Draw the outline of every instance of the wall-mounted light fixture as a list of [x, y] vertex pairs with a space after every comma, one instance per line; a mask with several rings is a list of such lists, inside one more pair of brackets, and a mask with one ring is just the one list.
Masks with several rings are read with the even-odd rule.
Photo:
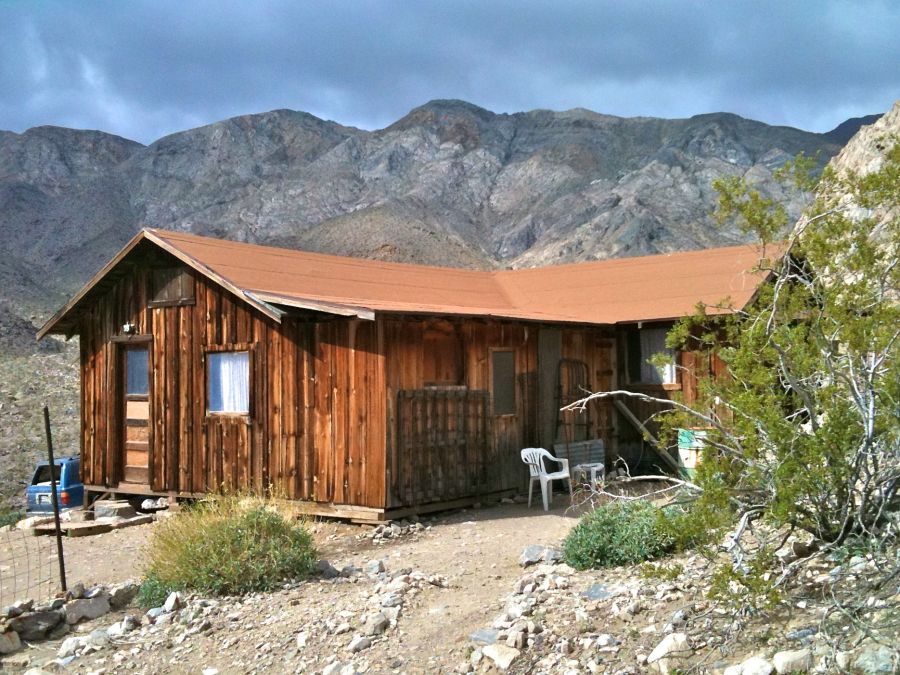
[[135, 324], [128, 322], [130, 323], [125, 323], [122, 327], [122, 332], [127, 335], [132, 335], [136, 333], [137, 328]]

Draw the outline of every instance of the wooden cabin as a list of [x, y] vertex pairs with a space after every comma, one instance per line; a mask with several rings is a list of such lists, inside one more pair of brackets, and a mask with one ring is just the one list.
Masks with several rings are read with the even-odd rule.
[[[478, 271], [378, 262], [266, 247], [145, 228], [43, 327], [37, 337], [52, 333], [80, 337], [82, 474], [88, 491], [189, 497], [224, 489], [273, 489], [311, 512], [371, 521], [457, 505], [522, 489], [527, 472], [519, 457], [520, 448], [602, 438], [610, 462], [637, 454], [643, 441], [620, 403], [601, 401], [582, 414], [561, 413], [559, 408], [584, 392], [627, 387], [692, 397], [693, 377], [674, 365], [692, 363], [696, 354], [675, 354], [672, 369], [655, 369], [645, 362], [651, 352], [663, 349], [665, 329], [699, 302], [713, 304], [728, 296], [738, 308], [748, 302], [765, 275], [752, 272], [760, 252], [748, 246], [521, 270]], [[645, 420], [649, 412], [636, 407], [632, 415]]]

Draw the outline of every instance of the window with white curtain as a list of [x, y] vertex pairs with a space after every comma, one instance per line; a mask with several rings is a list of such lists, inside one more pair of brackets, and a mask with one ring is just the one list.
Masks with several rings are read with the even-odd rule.
[[208, 409], [210, 413], [224, 413], [245, 414], [249, 413], [249, 395], [250, 389], [249, 366], [249, 351], [233, 351], [231, 352], [211, 352], [207, 354], [208, 382]]
[[[676, 374], [675, 355], [673, 350], [666, 347], [666, 337], [669, 329], [663, 328], [641, 328], [640, 334], [641, 374], [640, 381], [644, 383], [661, 384], [673, 384], [677, 382]], [[649, 361], [658, 354], [664, 354], [666, 358], [666, 364], [659, 366]]]

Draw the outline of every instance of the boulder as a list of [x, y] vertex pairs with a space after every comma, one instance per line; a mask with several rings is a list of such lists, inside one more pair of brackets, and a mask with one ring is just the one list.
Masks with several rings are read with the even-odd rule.
[[315, 570], [321, 577], [328, 579], [332, 579], [340, 576], [340, 571], [335, 568], [328, 560], [320, 560], [316, 563]]
[[45, 610], [43, 611], [27, 612], [17, 617], [9, 622], [10, 627], [16, 632], [21, 639], [28, 641], [35, 641], [45, 639], [48, 633], [58, 625], [63, 619], [65, 615], [61, 610]]
[[364, 631], [366, 635], [373, 636], [380, 635], [385, 632], [390, 625], [389, 619], [383, 613], [379, 612], [368, 617], [364, 627]]
[[669, 675], [677, 670], [679, 660], [690, 656], [692, 652], [686, 633], [673, 633], [666, 636], [656, 647], [647, 658], [647, 663], [654, 670], [662, 675]]
[[737, 666], [731, 668], [736, 668], [735, 675], [771, 675], [774, 671], [774, 666], [766, 659], [760, 656], [754, 656], [747, 659]]
[[95, 518], [133, 518], [137, 513], [128, 501], [120, 500], [98, 500], [93, 503], [94, 514]]
[[792, 673], [801, 673], [808, 672], [812, 667], [813, 663], [812, 652], [808, 649], [782, 651], [775, 654], [773, 658], [773, 664], [778, 675], [786, 675]]
[[114, 610], [118, 610], [130, 605], [139, 592], [139, 585], [133, 582], [129, 581], [113, 586], [109, 592], [109, 601], [110, 607]]
[[482, 650], [483, 655], [488, 658], [502, 671], [506, 671], [520, 654], [518, 649], [501, 644], [496, 643], [485, 646]]
[[895, 663], [896, 653], [887, 646], [871, 644], [860, 649], [853, 663], [858, 670], [866, 675], [877, 675], [883, 673], [896, 673], [895, 666], [900, 666], [900, 664]]
[[525, 548], [519, 558], [519, 564], [523, 567], [527, 567], [538, 563], [542, 561], [545, 553], [545, 547], [538, 545], [528, 545]]
[[68, 637], [61, 645], [57, 653], [58, 658], [64, 658], [76, 655], [77, 652], [85, 647], [87, 643], [86, 639], [82, 637]]
[[21, 648], [21, 641], [19, 635], [16, 631], [8, 631], [0, 634], [0, 655], [5, 655], [13, 653], [17, 651]]
[[71, 625], [75, 624], [84, 619], [90, 620], [98, 618], [102, 616], [110, 611], [110, 605], [107, 595], [98, 595], [97, 597], [74, 600], [66, 605], [64, 610], [66, 622]]
[[371, 646], [372, 642], [370, 638], [362, 636], [355, 636], [348, 646], [348, 650], [352, 653], [357, 653], [369, 648]]

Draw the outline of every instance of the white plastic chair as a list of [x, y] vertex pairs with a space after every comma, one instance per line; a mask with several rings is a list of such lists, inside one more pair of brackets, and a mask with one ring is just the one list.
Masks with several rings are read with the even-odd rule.
[[[535, 481], [540, 480], [544, 510], [549, 511], [549, 505], [552, 501], [552, 488], [551, 481], [556, 480], [567, 480], [569, 484], [570, 495], [573, 495], [572, 481], [570, 476], [568, 460], [556, 458], [543, 448], [526, 448], [521, 451], [521, 460], [528, 465], [530, 474], [528, 506], [531, 506], [533, 487]], [[548, 459], [561, 465], [561, 470], [551, 473], [547, 473], [543, 459]]]

